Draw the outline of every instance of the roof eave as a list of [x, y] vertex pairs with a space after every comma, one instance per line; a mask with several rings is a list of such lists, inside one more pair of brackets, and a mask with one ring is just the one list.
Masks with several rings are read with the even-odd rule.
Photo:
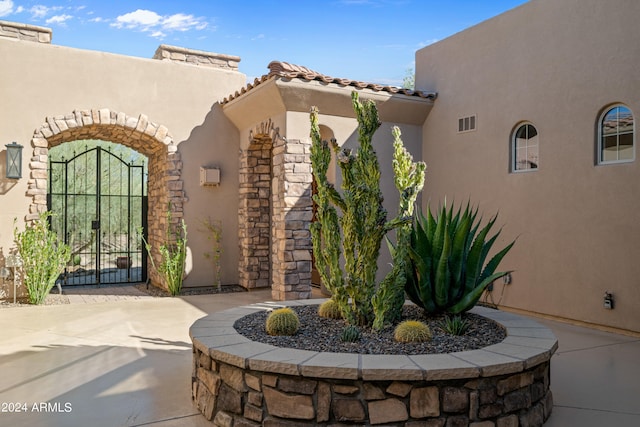
[[362, 99], [370, 99], [376, 102], [380, 119], [385, 122], [422, 125], [433, 106], [436, 95], [426, 96], [408, 95], [402, 92], [393, 93], [385, 90], [377, 90], [367, 87], [361, 88], [350, 85], [343, 85], [316, 80], [308, 80], [301, 78], [290, 78], [279, 76], [273, 76], [263, 79], [256, 85], [223, 103], [223, 109], [238, 129], [242, 129], [280, 113], [288, 111], [299, 112], [309, 112], [312, 106], [318, 107], [321, 114], [355, 118], [351, 100], [351, 93], [356, 90]]

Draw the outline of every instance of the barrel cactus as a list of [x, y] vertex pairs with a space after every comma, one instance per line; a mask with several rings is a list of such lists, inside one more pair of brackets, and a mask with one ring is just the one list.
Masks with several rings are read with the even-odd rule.
[[321, 304], [318, 308], [318, 315], [325, 318], [334, 319], [342, 319], [342, 314], [339, 306], [333, 299], [329, 299]]
[[394, 332], [394, 339], [399, 342], [405, 343], [420, 342], [425, 342], [431, 340], [432, 337], [430, 329], [425, 323], [415, 320], [406, 320], [397, 325]]
[[361, 337], [361, 335], [360, 331], [358, 327], [354, 325], [348, 325], [342, 330], [341, 335], [341, 340], [344, 342], [354, 342], [358, 341]]
[[300, 324], [298, 316], [291, 308], [286, 307], [284, 308], [277, 309], [270, 313], [266, 321], [266, 332], [270, 335], [293, 335], [298, 331]]

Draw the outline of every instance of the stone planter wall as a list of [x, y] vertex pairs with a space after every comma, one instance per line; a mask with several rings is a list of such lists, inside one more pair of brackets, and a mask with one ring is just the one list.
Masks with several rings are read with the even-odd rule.
[[[240, 317], [266, 307], [259, 305], [229, 310], [205, 317], [194, 324], [190, 331], [194, 346], [192, 393], [194, 401], [205, 417], [216, 426], [236, 427], [245, 426], [298, 426], [311, 425], [332, 426], [361, 425], [447, 427], [467, 426], [480, 427], [508, 427], [541, 426], [552, 411], [552, 394], [549, 388], [550, 359], [557, 346], [557, 341], [550, 331], [536, 322], [507, 313], [480, 308], [473, 309], [476, 313], [492, 318], [506, 327], [508, 335], [504, 342], [480, 350], [438, 355], [394, 356], [327, 353], [279, 348], [251, 341], [236, 333], [233, 324]], [[286, 305], [312, 303], [307, 302], [292, 302]]]

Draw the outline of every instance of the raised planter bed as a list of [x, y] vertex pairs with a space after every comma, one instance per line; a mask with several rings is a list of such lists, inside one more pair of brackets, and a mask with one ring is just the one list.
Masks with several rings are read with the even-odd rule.
[[237, 319], [257, 311], [283, 306], [318, 304], [325, 300], [303, 300], [242, 306], [210, 315], [195, 322], [190, 329], [193, 351], [192, 396], [203, 415], [217, 426], [239, 427], [250, 426], [300, 426], [377, 425], [443, 427], [465, 426], [480, 427], [506, 427], [541, 426], [552, 411], [552, 395], [550, 389], [550, 358], [557, 348], [557, 339], [549, 329], [532, 320], [509, 313], [481, 307], [474, 308], [472, 312], [494, 320], [507, 330], [507, 338], [500, 343], [477, 350], [445, 354], [423, 355], [373, 355], [319, 352], [282, 348], [252, 341], [239, 334], [232, 326]]

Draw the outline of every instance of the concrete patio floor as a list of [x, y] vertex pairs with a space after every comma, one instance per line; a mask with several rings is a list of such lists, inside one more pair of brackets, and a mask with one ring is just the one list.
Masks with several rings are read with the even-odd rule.
[[[4, 308], [0, 313], [0, 426], [124, 426], [189, 427], [210, 426], [193, 405], [190, 398], [191, 348], [188, 327], [205, 314], [235, 306], [270, 300], [270, 291], [153, 299], [127, 288], [75, 291], [68, 305]], [[555, 405], [552, 415], [545, 427], [632, 426], [640, 425], [640, 339], [565, 324], [542, 319], [537, 319], [552, 329], [559, 340], [559, 348], [552, 360], [551, 386]]]

